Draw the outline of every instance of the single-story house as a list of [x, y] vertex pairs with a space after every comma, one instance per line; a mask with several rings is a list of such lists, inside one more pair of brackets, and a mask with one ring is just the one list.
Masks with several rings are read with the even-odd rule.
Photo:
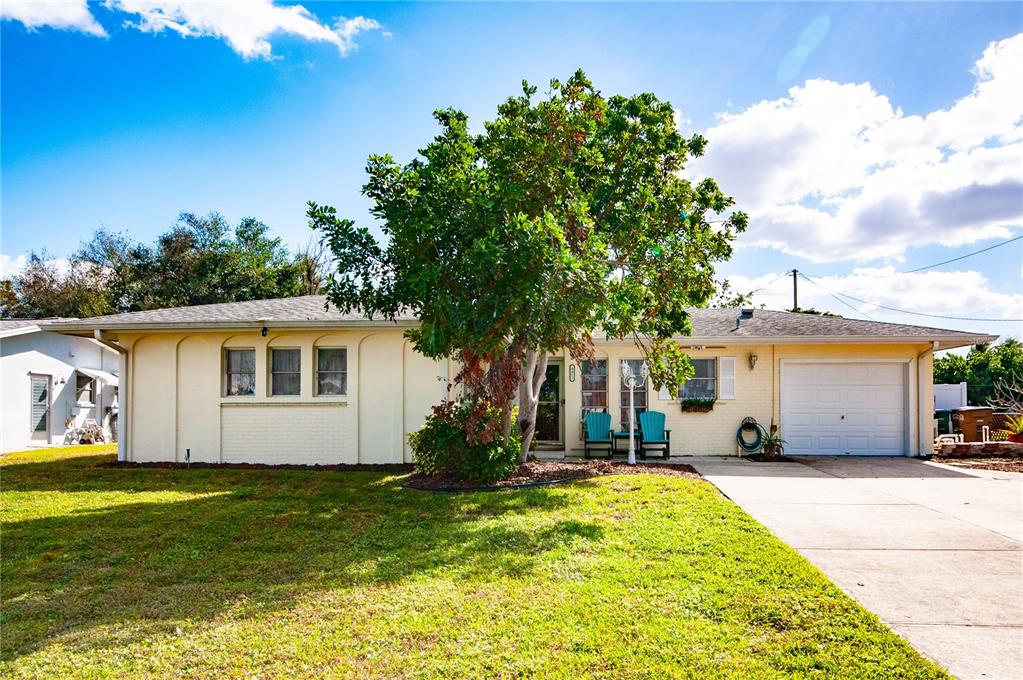
[[[154, 461], [295, 464], [380, 464], [412, 461], [406, 435], [420, 428], [431, 406], [440, 402], [457, 370], [449, 360], [435, 361], [416, 353], [402, 334], [417, 319], [373, 320], [327, 308], [324, 296], [301, 297], [156, 310], [53, 323], [52, 330], [95, 338], [121, 352], [122, 420], [126, 429], [120, 441], [121, 460]], [[932, 352], [995, 340], [991, 335], [769, 310], [692, 309], [692, 336], [677, 338], [695, 362], [696, 373], [679, 396], [645, 386], [636, 393], [636, 406], [664, 412], [671, 430], [671, 455], [737, 455], [736, 429], [750, 415], [765, 425], [777, 420], [789, 454], [878, 455], [922, 455], [930, 452], [933, 434]], [[621, 360], [640, 362], [639, 350], [629, 341], [597, 340], [595, 361], [576, 363], [565, 351], [551, 357], [538, 420], [539, 446], [571, 455], [583, 452], [583, 418], [587, 409], [607, 409], [617, 430], [628, 420], [628, 392], [621, 386]], [[682, 411], [693, 397], [709, 400], [709, 412]]]
[[0, 451], [6, 452], [65, 443], [65, 436], [93, 421], [103, 430], [107, 442], [115, 435], [118, 409], [117, 397], [119, 353], [89, 337], [75, 337], [46, 330], [46, 325], [54, 320], [2, 319], [0, 323], [0, 428]]

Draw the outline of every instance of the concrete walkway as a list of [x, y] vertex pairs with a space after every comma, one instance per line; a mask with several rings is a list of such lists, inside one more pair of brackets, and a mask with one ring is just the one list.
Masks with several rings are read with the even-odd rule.
[[1023, 678], [1023, 474], [962, 469], [906, 458], [806, 458], [801, 463], [755, 463], [734, 459], [692, 459], [691, 464], [721, 491], [822, 570], [836, 584], [928, 656], [960, 678]]

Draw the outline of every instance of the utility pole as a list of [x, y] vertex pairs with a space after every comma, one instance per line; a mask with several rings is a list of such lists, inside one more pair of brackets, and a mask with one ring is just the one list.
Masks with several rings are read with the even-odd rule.
[[798, 305], [798, 287], [797, 283], [798, 279], [798, 271], [794, 268], [791, 273], [792, 274], [793, 288], [793, 307], [792, 311], [797, 312], [799, 308]]

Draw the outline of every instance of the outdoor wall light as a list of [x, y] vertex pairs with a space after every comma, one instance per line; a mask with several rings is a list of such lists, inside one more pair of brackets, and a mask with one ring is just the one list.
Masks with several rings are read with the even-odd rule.
[[266, 337], [268, 333], [267, 323], [274, 317], [268, 316], [269, 317], [264, 317], [257, 319], [262, 325], [261, 333], [262, 337]]
[[758, 359], [758, 356], [754, 353], [750, 353], [748, 356], [750, 370], [754, 369]]
[[569, 382], [575, 382], [576, 376], [576, 364], [569, 364]]

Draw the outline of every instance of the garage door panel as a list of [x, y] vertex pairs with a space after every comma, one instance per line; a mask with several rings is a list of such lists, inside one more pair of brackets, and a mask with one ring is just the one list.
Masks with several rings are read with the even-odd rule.
[[872, 370], [872, 377], [871, 381], [873, 384], [888, 385], [901, 389], [904, 383], [904, 366], [900, 364], [885, 364], [887, 365], [874, 366]]
[[904, 419], [901, 408], [897, 411], [875, 411], [872, 415], [874, 420], [873, 425], [880, 428], [894, 428], [902, 426]]
[[841, 414], [837, 412], [828, 413], [828, 412], [817, 413], [813, 420], [816, 426], [825, 428], [838, 426], [841, 422]]
[[860, 362], [783, 363], [781, 374], [782, 404], [782, 435], [789, 442], [785, 452], [795, 455], [904, 455], [907, 447], [905, 364], [888, 362]]
[[847, 392], [845, 402], [848, 404], [869, 405], [872, 401], [872, 391], [868, 388], [850, 388]]
[[837, 452], [841, 447], [842, 442], [841, 437], [829, 435], [824, 435], [814, 438], [810, 437], [812, 442], [816, 438], [817, 448], [823, 452]]
[[869, 412], [849, 412], [845, 417], [844, 423], [843, 423], [846, 428], [853, 428], [857, 427], [868, 428], [872, 426], [875, 419], [873, 413]]
[[815, 391], [815, 397], [814, 402], [820, 404], [838, 404], [842, 403], [842, 390], [837, 388], [828, 389], [824, 388], [817, 388]]
[[874, 392], [872, 401], [878, 405], [893, 409], [901, 409], [903, 405], [903, 394], [901, 389], [893, 388], [878, 389]]
[[866, 450], [871, 448], [871, 438], [869, 434], [851, 434], [846, 436], [846, 444], [849, 449]]

